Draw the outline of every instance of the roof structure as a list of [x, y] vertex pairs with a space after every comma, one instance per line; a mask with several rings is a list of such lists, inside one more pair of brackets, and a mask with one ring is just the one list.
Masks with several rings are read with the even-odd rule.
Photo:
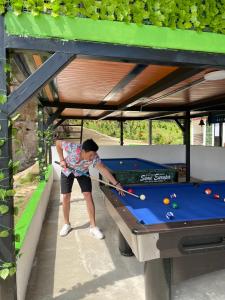
[[186, 111], [190, 111], [191, 117], [207, 115], [211, 112], [224, 110], [225, 80], [209, 81], [205, 79], [205, 74], [225, 68], [225, 36], [221, 34], [177, 29], [163, 28], [155, 26], [130, 24], [119, 22], [86, 19], [82, 18], [71, 18], [64, 16], [54, 18], [48, 15], [42, 15], [35, 17], [28, 13], [24, 13], [18, 17], [9, 12], [5, 15], [5, 26], [7, 34], [6, 43], [20, 62], [19, 68], [34, 70], [50, 60], [53, 52], [57, 53], [61, 52], [71, 54], [71, 59], [65, 68], [58, 73], [54, 80], [50, 80], [44, 89], [40, 101], [48, 110], [51, 114], [55, 114], [55, 120], [78, 119], [111, 120], [185, 118]]

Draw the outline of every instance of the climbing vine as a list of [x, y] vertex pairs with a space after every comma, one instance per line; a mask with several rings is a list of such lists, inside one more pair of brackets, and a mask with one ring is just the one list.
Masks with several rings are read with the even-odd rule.
[[[18, 207], [14, 206], [12, 210], [10, 210], [10, 205], [9, 201], [11, 197], [15, 195], [16, 191], [1, 184], [2, 181], [8, 179], [4, 173], [4, 169], [0, 169], [0, 218], [8, 214], [12, 214], [17, 215], [18, 213]], [[7, 262], [0, 259], [0, 278], [5, 279], [9, 276], [13, 276], [16, 272], [16, 262]], [[14, 238], [14, 241], [20, 241], [20, 236], [14, 232], [14, 228], [8, 227], [0, 223], [0, 238], [8, 238], [11, 232]], [[17, 130], [14, 126], [14, 123], [19, 116], [19, 114], [11, 118], [7, 126], [10, 127], [12, 134], [12, 139], [16, 139]], [[19, 161], [13, 162], [11, 159], [8, 163], [8, 167], [11, 173], [14, 174], [18, 171], [19, 165]], [[7, 100], [7, 96], [2, 92], [0, 95], [0, 105], [4, 104]], [[0, 139], [0, 155], [2, 155], [2, 147], [5, 145], [7, 137]], [[4, 69], [5, 73], [9, 73], [11, 70], [9, 64], [5, 64]], [[16, 250], [16, 260], [20, 256], [19, 251], [20, 250]], [[0, 123], [0, 131], [3, 129]], [[13, 186], [13, 182], [10, 182], [10, 186]], [[6, 78], [10, 80], [10, 76]]]
[[73, 17], [79, 17], [90, 18], [96, 20], [102, 20], [119, 21], [129, 23], [145, 24], [168, 27], [172, 28], [189, 29], [200, 31], [207, 31], [225, 34], [225, 0], [63, 0], [65, 1], [57, 0], [0, 0], [0, 15], [7, 11], [13, 11], [17, 16], [24, 12], [30, 12], [34, 17], [42, 13], [47, 13], [55, 17], [62, 15]]
[[[0, 219], [2, 215], [10, 214], [11, 212], [9, 206], [9, 197], [11, 197], [15, 195], [16, 191], [14, 189], [10, 189], [3, 187], [5, 186], [0, 185]], [[5, 279], [9, 276], [12, 276], [16, 271], [16, 263], [14, 262], [6, 262], [0, 259], [0, 278]], [[6, 238], [10, 236], [8, 235], [12, 232], [15, 241], [17, 242], [20, 240], [20, 236], [14, 232], [14, 228], [7, 227], [2, 224], [0, 224], [0, 238]], [[14, 175], [17, 171], [19, 166], [19, 162], [14, 162], [10, 159], [8, 166], [11, 170]], [[0, 182], [7, 178], [5, 176], [3, 170], [0, 170]], [[14, 215], [18, 215], [18, 207], [14, 206], [12, 212]], [[19, 251], [18, 249], [16, 252], [16, 258], [20, 257]], [[0, 149], [1, 148], [4, 143], [0, 145]]]
[[38, 110], [38, 117], [39, 123], [39, 127], [37, 131], [37, 135], [39, 139], [39, 143], [37, 151], [38, 157], [35, 159], [39, 162], [39, 167], [40, 179], [46, 178], [47, 171], [48, 171], [46, 158], [48, 149], [50, 148], [53, 143], [53, 136], [54, 134], [53, 129], [53, 125], [49, 125], [48, 127], [45, 127], [44, 122], [45, 122], [44, 118], [44, 114], [42, 110]]

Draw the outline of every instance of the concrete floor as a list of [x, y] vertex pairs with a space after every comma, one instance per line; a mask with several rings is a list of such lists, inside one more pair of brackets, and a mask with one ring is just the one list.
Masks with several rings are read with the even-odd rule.
[[[138, 262], [134, 257], [124, 257], [119, 254], [117, 243], [117, 229], [113, 221], [104, 207], [103, 196], [96, 183], [94, 185], [94, 197], [96, 205], [96, 212], [97, 224], [105, 233], [106, 239], [100, 241], [92, 238], [88, 232], [88, 218], [86, 210], [86, 206], [76, 182], [74, 186], [71, 205], [71, 221], [73, 229], [67, 237], [59, 237], [58, 232], [63, 224], [62, 207], [59, 197], [59, 182], [54, 182], [49, 205], [33, 267], [31, 276], [28, 288], [26, 300], [51, 300], [49, 299], [62, 300], [128, 300], [132, 299], [144, 300], [144, 289], [143, 264]], [[225, 300], [225, 271], [217, 271], [185, 281], [173, 288], [173, 300]]]
[[67, 237], [59, 237], [58, 233], [63, 223], [62, 207], [59, 198], [59, 182], [54, 182], [49, 206], [46, 218], [44, 223], [28, 289], [26, 300], [46, 300], [50, 299], [63, 300], [91, 300], [102, 299], [106, 300], [125, 299], [133, 295], [134, 299], [144, 300], [143, 264], [137, 262], [135, 257], [127, 258], [120, 255], [117, 246], [117, 229], [113, 221], [106, 211], [103, 202], [103, 196], [100, 190], [94, 186], [94, 195], [96, 207], [96, 217], [98, 226], [103, 230], [106, 236], [105, 240], [97, 240], [89, 236], [88, 227], [88, 218], [86, 210], [86, 205], [79, 190], [77, 183], [74, 186], [72, 197], [71, 210], [71, 221], [73, 229]]

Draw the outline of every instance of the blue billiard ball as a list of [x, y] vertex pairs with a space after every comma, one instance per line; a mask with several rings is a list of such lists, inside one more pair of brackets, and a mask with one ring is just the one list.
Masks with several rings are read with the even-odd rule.
[[174, 216], [173, 212], [167, 212], [166, 214], [166, 218], [170, 220], [174, 218]]

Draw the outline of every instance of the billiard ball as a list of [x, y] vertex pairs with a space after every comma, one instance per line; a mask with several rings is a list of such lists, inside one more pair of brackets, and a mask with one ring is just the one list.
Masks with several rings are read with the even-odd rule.
[[144, 194], [141, 194], [140, 196], [140, 200], [145, 200], [146, 198]]
[[214, 194], [213, 198], [214, 196], [214, 199], [219, 199], [220, 197], [220, 195], [218, 194]]
[[164, 198], [163, 201], [164, 204], [167, 205], [170, 203], [170, 199], [168, 198]]
[[127, 190], [129, 193], [133, 193], [134, 192], [132, 188], [130, 188]]
[[173, 219], [174, 217], [174, 216], [173, 212], [167, 212], [166, 214], [166, 218], [169, 219]]
[[178, 204], [175, 202], [173, 202], [172, 205], [173, 208], [176, 209], [178, 208]]
[[209, 195], [213, 192], [212, 191], [210, 188], [206, 188], [204, 192], [205, 192], [205, 194]]
[[123, 163], [123, 161], [118, 162], [122, 165]]

